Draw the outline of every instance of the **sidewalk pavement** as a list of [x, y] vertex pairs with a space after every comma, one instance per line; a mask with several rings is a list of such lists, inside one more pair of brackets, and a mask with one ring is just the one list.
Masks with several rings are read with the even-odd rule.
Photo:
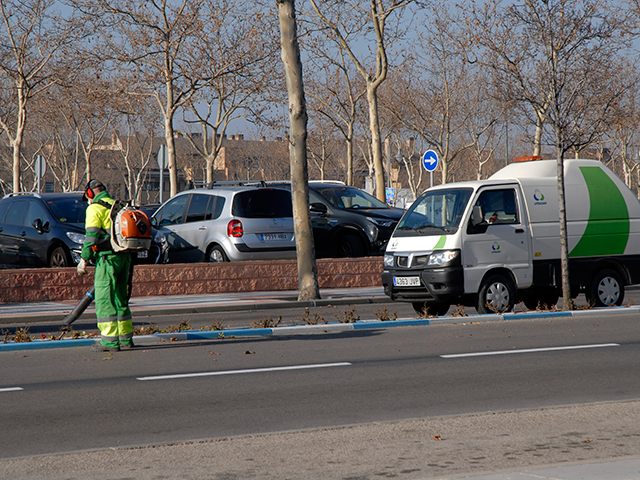
[[[390, 299], [384, 294], [382, 287], [321, 290], [321, 300], [298, 302], [297, 291], [235, 293], [191, 296], [172, 296], [133, 298], [131, 302], [132, 313], [139, 315], [162, 312], [167, 314], [184, 313], [199, 313], [261, 309], [274, 309], [358, 304], [391, 303]], [[142, 345], [168, 341], [204, 339], [219, 338], [223, 331], [225, 336], [293, 335], [300, 333], [308, 334], [317, 331], [340, 331], [370, 328], [383, 328], [412, 325], [427, 325], [507, 320], [515, 317], [532, 319], [556, 317], [627, 314], [640, 311], [640, 307], [631, 306], [568, 312], [533, 312], [498, 315], [474, 315], [470, 317], [442, 317], [426, 319], [401, 319], [394, 321], [363, 321], [352, 324], [339, 324], [280, 326], [273, 328], [245, 328], [208, 332], [186, 332], [137, 336], [136, 343]], [[481, 476], [451, 477], [449, 479], [482, 480], [640, 480], [640, 458], [634, 458], [605, 462], [550, 466], [542, 468], [530, 468]], [[0, 305], [0, 325], [7, 324], [52, 321], [60, 321], [74, 308], [76, 301]], [[95, 339], [75, 339], [77, 340], [37, 341], [25, 343], [0, 343], [0, 352], [14, 350], [79, 346], [86, 346], [94, 343]], [[94, 318], [95, 310], [90, 306], [81, 318]]]
[[456, 477], [457, 480], [636, 480], [640, 479], [640, 458], [632, 458], [634, 459], [612, 461], [599, 463], [583, 463], [542, 468], [528, 469], [516, 472], [504, 473], [499, 473], [481, 476], [467, 477]]

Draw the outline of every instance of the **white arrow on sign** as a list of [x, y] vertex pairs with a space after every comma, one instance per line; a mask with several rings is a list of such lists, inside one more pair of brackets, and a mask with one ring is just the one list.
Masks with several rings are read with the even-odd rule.
[[430, 172], [434, 171], [437, 167], [438, 163], [438, 157], [437, 153], [433, 150], [427, 150], [423, 156], [423, 165], [426, 170]]

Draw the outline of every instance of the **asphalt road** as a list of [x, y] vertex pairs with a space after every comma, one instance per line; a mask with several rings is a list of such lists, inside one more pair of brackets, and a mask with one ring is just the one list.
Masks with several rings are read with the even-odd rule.
[[2, 376], [0, 380], [0, 424], [4, 433], [0, 437], [0, 458], [91, 449], [178, 442], [234, 436], [417, 419], [440, 416], [640, 400], [640, 332], [637, 327], [637, 314], [598, 317], [490, 322], [389, 329], [359, 333], [296, 336], [283, 338], [219, 340], [207, 342], [183, 342], [136, 349], [112, 355], [88, 352], [85, 348], [1, 352]]

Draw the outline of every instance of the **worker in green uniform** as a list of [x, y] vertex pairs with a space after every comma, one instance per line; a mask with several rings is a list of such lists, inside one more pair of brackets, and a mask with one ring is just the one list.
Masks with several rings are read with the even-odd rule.
[[127, 253], [116, 253], [112, 251], [110, 241], [111, 222], [110, 207], [114, 202], [103, 184], [97, 180], [90, 180], [86, 186], [83, 198], [89, 202], [86, 212], [85, 225], [85, 238], [77, 270], [80, 275], [85, 275], [87, 262], [94, 260], [96, 265], [94, 282], [95, 290], [95, 310], [101, 337], [100, 343], [92, 346], [91, 351], [112, 352], [133, 347], [133, 328], [130, 309], [128, 303], [129, 297], [128, 290], [131, 262], [131, 255]]

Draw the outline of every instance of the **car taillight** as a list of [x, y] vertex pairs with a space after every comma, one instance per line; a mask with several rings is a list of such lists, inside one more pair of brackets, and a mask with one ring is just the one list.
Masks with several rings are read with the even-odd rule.
[[233, 237], [242, 237], [243, 235], [243, 228], [242, 223], [240, 220], [234, 219], [229, 222], [227, 226], [227, 232], [228, 236]]

